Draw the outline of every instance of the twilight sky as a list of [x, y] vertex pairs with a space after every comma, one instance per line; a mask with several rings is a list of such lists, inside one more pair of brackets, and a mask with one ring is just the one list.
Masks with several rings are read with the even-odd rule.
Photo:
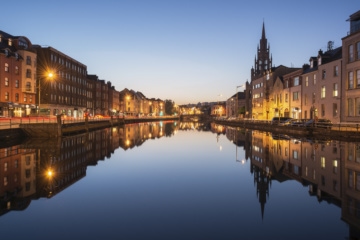
[[305, 63], [321, 49], [326, 51], [327, 41], [334, 41], [334, 47], [341, 47], [341, 38], [346, 36], [349, 30], [349, 16], [360, 9], [360, 0], [304, 0], [300, 1], [284, 0], [271, 1], [267, 0], [250, 1], [232, 0], [122, 0], [84, 1], [64, 0], [60, 1], [48, 0], [26, 1], [4, 1], [0, 17], [0, 29], [12, 35], [28, 37], [33, 44], [50, 46], [86, 65], [89, 73], [98, 75], [100, 79], [111, 82], [118, 92], [126, 88], [141, 92], [148, 98], [170, 99], [180, 104], [225, 100], [235, 94], [236, 87], [250, 80], [250, 72], [261, 36], [262, 24], [265, 23], [266, 34], [275, 66], [301, 67]]

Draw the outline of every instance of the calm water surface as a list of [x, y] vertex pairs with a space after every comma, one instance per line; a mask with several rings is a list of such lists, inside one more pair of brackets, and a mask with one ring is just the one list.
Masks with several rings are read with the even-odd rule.
[[206, 126], [196, 123], [162, 122], [127, 125], [120, 128], [106, 129], [57, 140], [41, 140], [31, 139], [19, 145], [1, 148], [0, 171], [0, 230], [2, 239], [221, 239], [348, 239], [359, 237], [360, 219], [360, 149], [358, 144], [333, 141], [326, 142], [298, 139], [213, 125]]

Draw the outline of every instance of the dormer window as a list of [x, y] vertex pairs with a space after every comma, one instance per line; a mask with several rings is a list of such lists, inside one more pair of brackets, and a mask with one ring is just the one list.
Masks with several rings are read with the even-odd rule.
[[8, 39], [8, 45], [11, 46], [12, 46], [12, 39]]

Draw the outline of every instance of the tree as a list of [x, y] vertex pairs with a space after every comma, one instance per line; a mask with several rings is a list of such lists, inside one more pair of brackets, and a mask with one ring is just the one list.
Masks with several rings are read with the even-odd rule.
[[173, 115], [174, 113], [174, 102], [171, 100], [167, 100], [163, 101], [165, 102], [165, 114], [168, 115]]

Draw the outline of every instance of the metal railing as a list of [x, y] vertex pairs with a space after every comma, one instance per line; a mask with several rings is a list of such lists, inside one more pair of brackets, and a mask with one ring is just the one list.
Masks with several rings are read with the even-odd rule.
[[[57, 123], [57, 119], [56, 116], [47, 117], [43, 117], [39, 116], [41, 117], [22, 117], [4, 118], [0, 118], [0, 130], [5, 129], [10, 129], [19, 128], [21, 123], [22, 124], [34, 124], [53, 123]], [[172, 116], [164, 116], [142, 117], [134, 117], [130, 116], [122, 117], [113, 117], [113, 118], [106, 116], [102, 117], [88, 117], [88, 122], [104, 122], [109, 121], [112, 119], [113, 121], [117, 121], [118, 119], [123, 120], [146, 119], [150, 121], [153, 119], [165, 119], [163, 120], [169, 119], [174, 117]], [[84, 117], [78, 118], [63, 116], [61, 118], [61, 123], [63, 124], [80, 123], [85, 123], [85, 119]]]

